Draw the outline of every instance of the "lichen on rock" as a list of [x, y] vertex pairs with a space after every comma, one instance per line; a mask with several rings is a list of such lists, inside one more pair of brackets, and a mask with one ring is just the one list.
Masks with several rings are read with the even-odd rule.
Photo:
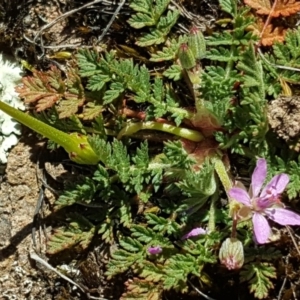
[[[22, 74], [22, 70], [20, 66], [12, 59], [0, 53], [0, 99], [10, 105], [16, 108], [24, 110], [24, 106], [22, 102], [15, 91], [16, 86], [21, 83]], [[18, 140], [17, 135], [21, 135], [21, 128], [20, 124], [13, 119], [4, 112], [0, 111], [0, 164], [3, 164], [7, 162], [7, 154], [9, 149], [13, 146], [17, 144]]]
[[291, 97], [285, 96], [281, 96], [275, 100], [271, 102], [268, 108], [268, 119], [270, 126], [277, 135], [288, 143], [290, 147], [296, 151], [300, 151], [300, 114], [300, 95], [296, 95]]

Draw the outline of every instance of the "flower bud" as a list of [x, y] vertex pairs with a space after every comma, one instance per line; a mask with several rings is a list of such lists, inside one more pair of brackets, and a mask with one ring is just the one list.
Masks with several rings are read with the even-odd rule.
[[148, 253], [153, 255], [158, 254], [162, 252], [162, 248], [159, 246], [153, 246], [151, 247], [150, 247], [147, 249]]
[[182, 237], [181, 239], [183, 240], [188, 239], [192, 237], [193, 237], [206, 234], [207, 232], [206, 230], [201, 227], [197, 227], [193, 229], [183, 236]]
[[232, 270], [239, 269], [243, 266], [244, 260], [244, 255], [243, 246], [241, 242], [237, 239], [235, 238], [227, 238], [222, 244], [220, 249], [219, 256], [219, 257], [221, 264], [225, 265], [228, 270]]
[[184, 69], [189, 69], [193, 68], [196, 64], [196, 60], [194, 55], [192, 51], [189, 46], [185, 43], [182, 43], [179, 48], [178, 55], [179, 59], [181, 64]]
[[188, 39], [188, 44], [193, 54], [196, 59], [201, 59], [205, 56], [206, 50], [206, 45], [204, 37], [202, 33], [197, 27], [193, 26], [190, 31], [190, 33]]

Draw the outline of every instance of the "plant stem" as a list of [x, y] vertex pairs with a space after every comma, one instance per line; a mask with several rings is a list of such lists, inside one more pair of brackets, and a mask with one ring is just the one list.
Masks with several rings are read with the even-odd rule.
[[33, 130], [38, 133], [50, 139], [61, 146], [65, 148], [67, 151], [70, 150], [70, 136], [66, 133], [59, 130], [27, 114], [12, 107], [1, 101], [0, 102], [0, 109], [15, 119], [19, 122]]
[[173, 125], [151, 121], [147, 122], [144, 122], [128, 123], [119, 133], [117, 137], [119, 139], [123, 137], [124, 136], [129, 136], [141, 130], [145, 130], [146, 129], [162, 131], [168, 133], [196, 142], [200, 142], [204, 139], [203, 135], [198, 131], [186, 128], [177, 127]]
[[96, 164], [101, 160], [91, 147], [87, 140], [87, 136], [76, 133], [68, 134], [53, 127], [19, 110], [12, 107], [1, 101], [0, 102], [0, 109], [15, 119], [22, 124], [28, 127], [34, 131], [44, 136], [53, 141], [64, 148], [69, 155], [70, 159], [80, 164]]
[[217, 182], [216, 190], [214, 194], [212, 195], [211, 200], [209, 214], [208, 231], [209, 232], [213, 232], [215, 231], [216, 207], [216, 203], [219, 197], [218, 183]]

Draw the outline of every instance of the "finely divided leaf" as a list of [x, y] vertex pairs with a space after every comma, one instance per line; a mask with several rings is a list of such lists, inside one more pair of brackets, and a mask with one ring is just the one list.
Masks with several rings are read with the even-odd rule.
[[52, 66], [50, 70], [46, 72], [40, 71], [35, 70], [32, 77], [29, 76], [22, 79], [23, 85], [16, 88], [16, 90], [19, 94], [21, 98], [23, 98], [25, 103], [34, 103], [38, 112], [50, 108], [55, 105], [55, 103], [62, 99], [64, 93], [66, 89], [63, 79], [62, 79], [60, 70], [56, 66]]

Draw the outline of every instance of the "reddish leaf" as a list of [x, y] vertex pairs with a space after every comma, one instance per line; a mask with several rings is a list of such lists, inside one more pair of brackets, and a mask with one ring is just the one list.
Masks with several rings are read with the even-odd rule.
[[61, 99], [65, 90], [65, 86], [63, 81], [61, 77], [61, 72], [53, 65], [50, 70], [46, 72], [38, 71], [34, 71], [32, 77], [25, 77], [22, 79], [23, 85], [16, 88], [16, 90], [19, 94], [21, 98], [23, 98], [25, 103], [32, 103], [37, 102], [36, 106], [36, 110], [39, 112], [51, 107], [58, 101]]
[[262, 19], [258, 19], [256, 24], [252, 25], [254, 26], [250, 26], [249, 25], [248, 30], [254, 31], [252, 32], [261, 38], [261, 44], [264, 46], [270, 46], [274, 44], [274, 42], [283, 42], [285, 38], [285, 36], [286, 30], [282, 27], [275, 27], [271, 24], [267, 25], [261, 37], [261, 33], [264, 27], [264, 23]]
[[281, 27], [276, 27], [274, 30], [272, 24], [269, 24], [266, 28], [261, 38], [261, 44], [264, 46], [270, 46], [274, 44], [274, 42], [283, 42], [285, 38], [285, 36], [286, 30]]
[[271, 0], [244, 0], [244, 3], [256, 10], [257, 14], [259, 14], [270, 15], [271, 17], [288, 16], [289, 16], [296, 13], [300, 11], [300, 1], [292, 0], [277, 0], [275, 7], [272, 10], [272, 5], [270, 1]]
[[122, 300], [137, 299], [153, 300], [157, 300], [161, 299], [162, 288], [159, 284], [137, 278], [135, 278], [128, 280], [125, 284], [126, 292], [123, 293], [120, 299]]
[[244, 0], [244, 3], [254, 9], [255, 9], [258, 14], [262, 14], [269, 15], [269, 14], [271, 10], [271, 5], [269, 0]]

